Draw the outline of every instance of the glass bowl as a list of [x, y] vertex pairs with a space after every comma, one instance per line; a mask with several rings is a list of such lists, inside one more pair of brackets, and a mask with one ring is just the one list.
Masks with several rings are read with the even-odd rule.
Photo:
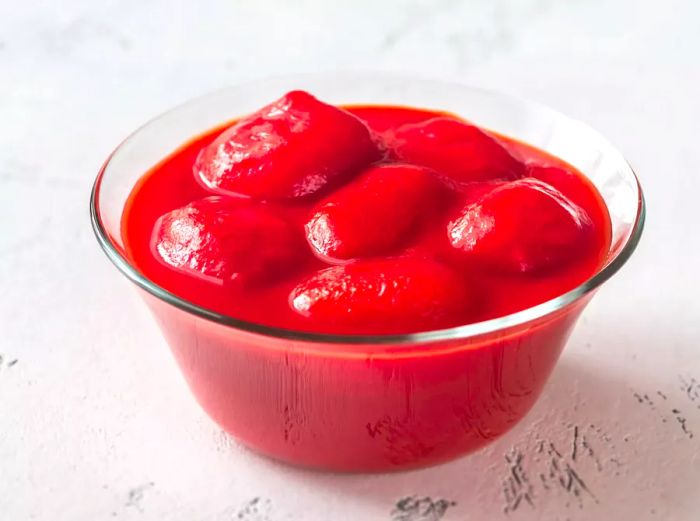
[[[458, 85], [376, 73], [333, 74], [277, 78], [229, 88], [190, 101], [148, 122], [130, 136], [111, 154], [97, 177], [91, 197], [91, 219], [99, 244], [118, 270], [139, 288], [170, 346], [192, 392], [205, 411], [226, 431], [255, 451], [292, 464], [338, 471], [387, 471], [431, 465], [470, 453], [506, 432], [525, 416], [538, 398], [577, 319], [594, 292], [626, 262], [639, 242], [644, 220], [643, 194], [634, 173], [620, 153], [590, 127], [538, 104], [494, 92]], [[143, 174], [185, 142], [226, 121], [251, 112], [292, 89], [305, 89], [330, 103], [406, 105], [448, 111], [501, 134], [529, 143], [569, 162], [590, 178], [606, 201], [612, 221], [613, 239], [605, 266], [580, 286], [547, 302], [507, 316], [465, 326], [416, 334], [375, 336], [314, 334], [266, 327], [219, 314], [176, 296], [142, 275], [125, 254], [120, 226], [125, 201], [136, 182]]]

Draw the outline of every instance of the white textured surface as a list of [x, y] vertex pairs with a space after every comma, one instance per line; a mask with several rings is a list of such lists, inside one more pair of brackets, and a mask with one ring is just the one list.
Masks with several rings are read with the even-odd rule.
[[[700, 517], [700, 360], [698, 198], [700, 189], [699, 4], [688, 1], [450, 1], [260, 2], [110, 1], [14, 2], [0, 1], [0, 488], [0, 520], [165, 519], [176, 521], [384, 520], [388, 521], [660, 519], [690, 521]], [[281, 73], [358, 67], [397, 70], [488, 86], [540, 100], [591, 124], [617, 144], [635, 166], [646, 189], [650, 211], [646, 235], [634, 259], [592, 302], [536, 409], [513, 432], [476, 455], [437, 468], [395, 475], [342, 476], [300, 471], [252, 455], [227, 439], [193, 402], [144, 306], [99, 250], [89, 227], [87, 209], [89, 187], [103, 159], [128, 132], [150, 117], [187, 98], [234, 82]], [[394, 509], [401, 497], [432, 497], [421, 503], [422, 513]], [[522, 454], [521, 469], [510, 469]]]

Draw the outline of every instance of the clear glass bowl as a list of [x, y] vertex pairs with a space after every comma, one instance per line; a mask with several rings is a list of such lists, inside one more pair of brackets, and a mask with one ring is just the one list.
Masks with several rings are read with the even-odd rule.
[[[228, 432], [255, 451], [293, 464], [341, 471], [381, 471], [426, 466], [467, 454], [506, 432], [528, 412], [541, 392], [578, 317], [596, 289], [625, 263], [639, 242], [644, 220], [644, 202], [640, 185], [628, 163], [605, 139], [587, 126], [541, 105], [489, 91], [458, 85], [376, 73], [284, 77], [233, 87], [192, 100], [150, 121], [127, 138], [106, 161], [95, 182], [91, 200], [92, 225], [100, 245], [117, 268], [139, 288], [161, 328], [194, 395], [207, 413]], [[543, 304], [500, 318], [454, 328], [417, 334], [379, 336], [314, 334], [271, 328], [224, 316], [180, 298], [141, 275], [124, 253], [120, 224], [125, 201], [137, 180], [149, 169], [190, 139], [224, 122], [249, 113], [291, 89], [306, 89], [325, 101], [340, 104], [381, 104], [414, 106], [452, 112], [482, 126], [533, 145], [564, 159], [585, 173], [601, 192], [609, 209], [613, 226], [613, 239], [605, 267], [580, 286]]]

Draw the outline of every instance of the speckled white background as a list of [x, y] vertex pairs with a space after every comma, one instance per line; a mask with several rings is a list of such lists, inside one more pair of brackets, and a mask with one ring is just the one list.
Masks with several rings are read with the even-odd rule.
[[[683, 521], [700, 520], [700, 339], [698, 205], [700, 185], [700, 65], [700, 4], [692, 1], [585, 1], [284, 1], [271, 2], [154, 0], [40, 2], [0, 0], [0, 520], [167, 519], [173, 521], [379, 520], [388, 521], [661, 519]], [[636, 168], [648, 195], [649, 217], [645, 238], [633, 260], [601, 291], [584, 316], [540, 402], [523, 423], [505, 437], [474, 456], [428, 470], [393, 475], [341, 476], [295, 470], [252, 455], [229, 440], [194, 403], [145, 307], [99, 251], [88, 224], [88, 190], [103, 159], [126, 134], [148, 118], [192, 96], [233, 83], [274, 74], [339, 68], [398, 70], [492, 87], [542, 101], [591, 124], [617, 144]], [[401, 497], [432, 498], [422, 503], [423, 514], [394, 510]]]

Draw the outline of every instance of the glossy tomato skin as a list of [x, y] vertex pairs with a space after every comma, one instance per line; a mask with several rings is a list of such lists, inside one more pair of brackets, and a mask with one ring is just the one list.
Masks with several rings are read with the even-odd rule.
[[586, 255], [591, 248], [595, 232], [592, 220], [585, 210], [568, 199], [560, 192], [550, 185], [534, 178], [524, 178], [498, 187], [462, 209], [457, 217], [449, 223], [447, 231], [451, 245], [466, 256], [488, 267], [515, 273], [527, 273], [561, 269], [570, 263]]
[[342, 109], [323, 103], [304, 91], [293, 91], [255, 113], [237, 122], [225, 130], [210, 144], [201, 151], [194, 166], [195, 175], [206, 188], [221, 194], [235, 194], [264, 199], [284, 199], [308, 196], [344, 181], [381, 156], [367, 126], [356, 117]]
[[408, 257], [360, 261], [345, 265], [327, 268], [302, 281], [290, 294], [290, 304], [296, 312], [307, 318], [312, 328], [349, 334], [359, 328], [372, 334], [381, 334], [401, 328], [403, 324], [409, 323], [422, 330], [438, 329], [458, 325], [473, 304], [473, 298], [467, 280], [454, 270], [434, 260]]
[[422, 122], [401, 126], [393, 134], [393, 141], [392, 151], [399, 160], [431, 168], [459, 183], [467, 183], [502, 180], [515, 180], [525, 173], [525, 166], [515, 157], [497, 139], [478, 127], [451, 117], [437, 117]]
[[314, 251], [322, 258], [344, 260], [390, 254], [409, 242], [413, 233], [426, 221], [430, 221], [440, 209], [440, 203], [449, 198], [448, 190], [431, 170], [411, 165], [391, 164], [370, 168], [358, 175], [353, 182], [333, 193], [312, 208], [310, 218], [305, 227], [307, 240]]

